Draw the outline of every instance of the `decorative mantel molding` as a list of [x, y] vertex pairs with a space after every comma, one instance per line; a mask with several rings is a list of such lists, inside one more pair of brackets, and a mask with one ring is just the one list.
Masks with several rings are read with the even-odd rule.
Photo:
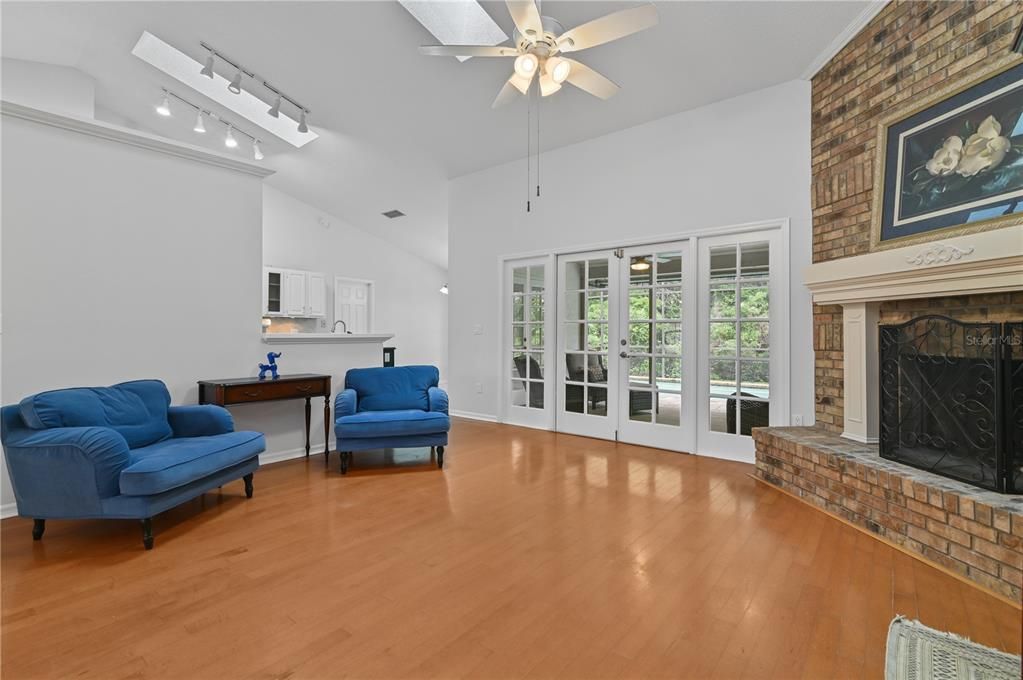
[[906, 257], [906, 262], [916, 266], [927, 266], [947, 263], [960, 260], [964, 257], [968, 256], [974, 252], [974, 248], [970, 246], [963, 248], [936, 243], [928, 247], [915, 255]]
[[275, 173], [272, 169], [228, 155], [211, 151], [201, 147], [176, 141], [148, 133], [119, 126], [92, 119], [42, 110], [3, 100], [0, 104], [0, 114], [5, 117], [16, 118], [154, 151], [263, 178]]
[[814, 264], [804, 270], [804, 280], [817, 304], [841, 304], [1000, 292], [1023, 289], [1023, 224], [944, 240], [922, 248], [918, 245], [891, 249]]

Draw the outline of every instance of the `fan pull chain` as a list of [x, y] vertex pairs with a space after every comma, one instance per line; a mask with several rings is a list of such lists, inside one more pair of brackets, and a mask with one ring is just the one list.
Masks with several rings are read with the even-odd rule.
[[526, 96], [527, 98], [527, 156], [526, 160], [527, 168], [526, 197], [527, 195], [527, 213], [531, 212], [530, 190], [531, 186], [531, 140], [532, 136], [531, 131], [531, 107], [530, 102], [532, 90], [532, 82], [527, 90]]
[[542, 97], [539, 93], [536, 99], [537, 105], [537, 113], [536, 117], [537, 121], [536, 136], [536, 151], [537, 155], [536, 162], [536, 173], [537, 177], [536, 196], [540, 198], [541, 170], [540, 172], [541, 158], [540, 135], [541, 119], [540, 112], [542, 101]]

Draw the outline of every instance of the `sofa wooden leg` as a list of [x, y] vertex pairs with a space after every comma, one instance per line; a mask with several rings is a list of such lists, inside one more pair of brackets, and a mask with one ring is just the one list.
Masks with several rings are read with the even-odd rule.
[[151, 550], [154, 544], [154, 540], [152, 530], [152, 518], [146, 518], [141, 520], [143, 535], [143, 543], [146, 550]]
[[343, 475], [347, 473], [349, 465], [350, 452], [340, 452], [340, 470]]
[[436, 447], [437, 459], [437, 464], [438, 468], [443, 468], [444, 452], [444, 448], [445, 447], [441, 446]]
[[33, 522], [32, 536], [34, 541], [39, 541], [42, 537], [45, 530], [45, 519], [34, 519]]
[[243, 477], [245, 488], [245, 493], [247, 498], [253, 498], [253, 474], [249, 473]]

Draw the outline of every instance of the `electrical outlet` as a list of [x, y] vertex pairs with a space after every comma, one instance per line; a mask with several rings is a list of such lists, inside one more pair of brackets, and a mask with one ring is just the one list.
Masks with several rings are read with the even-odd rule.
[[481, 382], [477, 382], [476, 384], [475, 382], [475, 390], [477, 394], [482, 394], [483, 392], [483, 385]]
[[792, 426], [803, 426], [803, 419], [802, 415], [792, 415]]
[[325, 319], [321, 319], [319, 323], [320, 323], [320, 328], [326, 329], [326, 321]]

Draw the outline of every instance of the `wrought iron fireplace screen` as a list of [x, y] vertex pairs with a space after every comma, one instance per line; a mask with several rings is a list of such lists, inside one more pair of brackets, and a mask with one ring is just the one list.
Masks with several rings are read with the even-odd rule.
[[880, 456], [991, 490], [1007, 493], [1023, 493], [1023, 323], [969, 323], [938, 315], [926, 315], [902, 324], [879, 327], [880, 369]]

